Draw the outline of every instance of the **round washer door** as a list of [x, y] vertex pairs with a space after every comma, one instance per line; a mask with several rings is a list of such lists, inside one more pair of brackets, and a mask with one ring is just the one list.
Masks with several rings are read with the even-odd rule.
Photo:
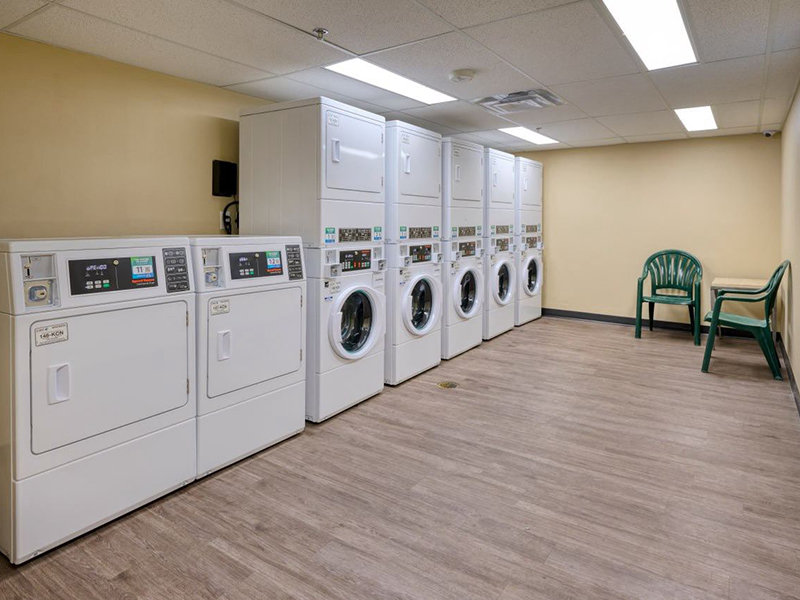
[[481, 301], [483, 286], [483, 279], [482, 274], [477, 268], [471, 267], [460, 271], [455, 275], [452, 292], [454, 307], [458, 315], [463, 318], [470, 318], [478, 314], [481, 308]]
[[520, 276], [521, 278], [521, 286], [526, 295], [531, 296], [539, 295], [541, 288], [541, 280], [542, 268], [541, 259], [536, 253], [527, 257], [522, 263]]
[[514, 267], [511, 260], [505, 259], [495, 264], [492, 271], [493, 277], [491, 283], [492, 294], [496, 303], [502, 305], [506, 305], [513, 299], [514, 295], [513, 291], [516, 280]]
[[338, 296], [331, 312], [329, 335], [332, 346], [336, 353], [343, 358], [353, 360], [363, 357], [375, 346], [377, 340], [383, 332], [384, 324], [385, 304], [383, 294], [367, 286], [356, 286], [346, 290]]
[[412, 334], [420, 336], [429, 332], [439, 323], [442, 302], [441, 283], [431, 274], [425, 273], [415, 276], [406, 284], [402, 302], [402, 312], [405, 325]]

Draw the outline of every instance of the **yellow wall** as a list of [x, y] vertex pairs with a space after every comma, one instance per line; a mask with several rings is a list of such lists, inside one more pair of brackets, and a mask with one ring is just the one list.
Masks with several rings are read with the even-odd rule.
[[0, 237], [111, 235], [169, 233], [219, 233], [219, 212], [226, 202], [211, 195], [211, 160], [238, 160], [238, 113], [243, 107], [264, 102], [255, 98], [75, 52], [0, 34]]
[[790, 270], [783, 284], [783, 290], [786, 321], [783, 328], [783, 339], [791, 360], [794, 372], [797, 376], [800, 364], [796, 355], [800, 346], [800, 319], [797, 318], [798, 312], [793, 303], [800, 297], [800, 278], [796, 274], [796, 269], [800, 268], [800, 210], [800, 96], [795, 101], [784, 126], [782, 134], [782, 223], [781, 238], [783, 255], [792, 261], [795, 274]]
[[[685, 249], [698, 257], [704, 266], [703, 311], [709, 310], [709, 285], [714, 276], [767, 277], [780, 260], [780, 139], [747, 135], [562, 150], [523, 154], [544, 164], [544, 207], [543, 224], [545, 276], [543, 304], [549, 308], [631, 317], [635, 315], [635, 285], [645, 259], [654, 251], [667, 248]], [[656, 319], [689, 322], [686, 308], [656, 306]]]

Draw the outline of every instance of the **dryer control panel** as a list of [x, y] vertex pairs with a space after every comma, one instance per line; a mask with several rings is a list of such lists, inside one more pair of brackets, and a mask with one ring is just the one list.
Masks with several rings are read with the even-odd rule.
[[155, 256], [120, 256], [122, 257], [68, 260], [68, 266], [71, 295], [78, 295], [154, 287], [158, 286], [158, 276]]

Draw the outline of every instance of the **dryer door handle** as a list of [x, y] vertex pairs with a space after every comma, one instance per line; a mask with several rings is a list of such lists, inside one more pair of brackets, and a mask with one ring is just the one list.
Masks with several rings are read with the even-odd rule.
[[332, 150], [331, 161], [338, 164], [341, 160], [341, 143], [339, 139], [332, 139]]
[[229, 330], [225, 330], [217, 333], [217, 361], [224, 361], [232, 358], [232, 332]]
[[70, 363], [63, 363], [56, 365], [52, 365], [48, 367], [48, 404], [55, 404], [70, 400]]
[[404, 156], [404, 165], [403, 169], [405, 174], [410, 174], [411, 172], [411, 154], [409, 153], [405, 153]]

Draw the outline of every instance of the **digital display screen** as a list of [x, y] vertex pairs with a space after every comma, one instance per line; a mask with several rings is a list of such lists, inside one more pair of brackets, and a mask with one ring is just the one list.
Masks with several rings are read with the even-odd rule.
[[463, 237], [476, 236], [476, 226], [464, 226], [458, 228], [458, 236]]
[[232, 279], [246, 279], [271, 276], [278, 276], [283, 274], [283, 267], [281, 253], [280, 251], [267, 251], [263, 252], [235, 253], [229, 254], [229, 259]]
[[502, 234], [509, 234], [510, 232], [510, 226], [508, 225], [497, 225], [495, 228], [495, 233], [499, 235]]
[[499, 251], [508, 251], [509, 247], [509, 239], [507, 238], [501, 238], [496, 240], [496, 250]]
[[339, 228], [339, 242], [368, 242], [372, 241], [372, 232], [370, 228]]
[[371, 250], [368, 249], [364, 250], [354, 250], [340, 251], [339, 260], [342, 272], [345, 272], [361, 270], [367, 270], [371, 268]]
[[539, 237], [537, 236], [533, 236], [531, 237], [527, 237], [526, 240], [526, 244], [530, 247], [535, 247], [538, 245]]
[[424, 239], [432, 237], [432, 227], [410, 227], [408, 235], [409, 239]]
[[72, 295], [78, 295], [111, 291], [128, 290], [158, 286], [155, 260], [155, 256], [136, 257], [124, 257], [75, 260], [68, 261], [70, 288]]
[[414, 245], [409, 247], [409, 253], [412, 263], [429, 262], [431, 261], [432, 253], [432, 246], [428, 244], [426, 245]]
[[476, 242], [460, 242], [458, 246], [460, 252], [462, 257], [476, 256]]

